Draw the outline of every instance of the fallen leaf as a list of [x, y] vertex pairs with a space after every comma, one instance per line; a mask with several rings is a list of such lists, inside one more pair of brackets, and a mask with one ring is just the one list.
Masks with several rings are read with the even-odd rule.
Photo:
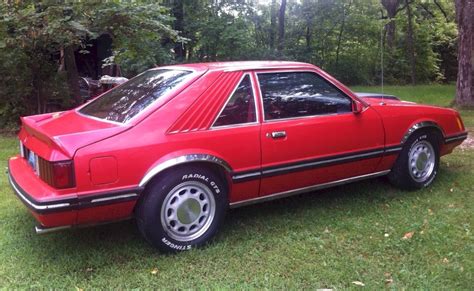
[[414, 231], [410, 232], [405, 233], [405, 235], [401, 238], [404, 240], [411, 239], [414, 234]]
[[355, 285], [360, 286], [364, 286], [366, 285], [362, 282], [358, 281], [356, 281], [351, 282]]
[[158, 269], [156, 268], [154, 268], [151, 272], [151, 274], [156, 275], [158, 273]]

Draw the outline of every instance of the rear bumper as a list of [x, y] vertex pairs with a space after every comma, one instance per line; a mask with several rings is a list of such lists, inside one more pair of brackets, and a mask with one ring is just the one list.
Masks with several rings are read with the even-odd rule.
[[59, 212], [62, 211], [67, 210], [71, 207], [72, 199], [67, 199], [55, 201], [37, 201], [20, 187], [13, 177], [11, 173], [10, 169], [8, 169], [8, 176], [10, 185], [15, 193], [26, 206], [36, 213], [42, 214], [43, 213]]
[[131, 216], [134, 206], [142, 191], [142, 188], [121, 189], [108, 192], [102, 192], [80, 195], [75, 193], [71, 194], [65, 194], [57, 193], [52, 190], [33, 173], [24, 160], [18, 157], [15, 157], [9, 160], [8, 167], [8, 176], [9, 182], [13, 190], [20, 200], [28, 207], [30, 211], [43, 227], [54, 227], [67, 226], [79, 224], [93, 224], [122, 219]]

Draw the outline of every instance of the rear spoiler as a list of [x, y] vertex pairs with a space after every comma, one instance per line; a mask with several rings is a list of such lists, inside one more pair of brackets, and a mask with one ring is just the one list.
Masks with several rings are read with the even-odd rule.
[[[58, 139], [54, 137], [49, 135], [38, 127], [37, 122], [47, 119], [52, 117], [53, 114], [49, 113], [40, 115], [25, 117], [21, 117], [21, 121], [22, 125], [19, 135], [19, 140], [29, 148], [33, 148], [34, 152], [39, 155], [49, 160], [67, 160], [72, 158], [72, 155], [63, 147]], [[45, 144], [42, 147], [41, 143]]]

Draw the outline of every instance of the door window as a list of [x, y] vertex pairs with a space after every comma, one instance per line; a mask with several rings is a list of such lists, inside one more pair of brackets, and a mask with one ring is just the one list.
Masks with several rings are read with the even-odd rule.
[[343, 113], [352, 111], [352, 103], [351, 99], [327, 81], [315, 73], [307, 72], [285, 72], [283, 73], [262, 73], [258, 74], [259, 83], [262, 95], [265, 120], [272, 120], [310, 116]]

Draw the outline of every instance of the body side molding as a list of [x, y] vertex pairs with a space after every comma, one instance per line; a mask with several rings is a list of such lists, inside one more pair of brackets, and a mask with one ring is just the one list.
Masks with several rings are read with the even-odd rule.
[[354, 182], [366, 179], [378, 177], [388, 174], [390, 170], [383, 171], [362, 175], [339, 180], [305, 187], [297, 189], [281, 192], [259, 197], [241, 201], [230, 203], [230, 208], [235, 208], [258, 203], [287, 197], [308, 192], [327, 188], [342, 185], [347, 183]]
[[449, 136], [446, 136], [444, 142], [446, 144], [461, 141], [465, 140], [467, 138], [468, 134], [467, 132], [462, 132], [462, 133]]
[[423, 121], [418, 123], [417, 123], [410, 127], [402, 138], [401, 140], [401, 144], [403, 145], [413, 133], [417, 130], [421, 128], [429, 128], [429, 127], [438, 129], [441, 132], [443, 139], [445, 135], [444, 132], [440, 126], [436, 123], [432, 121]]
[[198, 162], [208, 162], [216, 164], [224, 168], [228, 173], [232, 173], [232, 169], [228, 163], [222, 159], [212, 155], [208, 154], [189, 154], [170, 159], [158, 164], [148, 171], [142, 179], [139, 184], [140, 187], [144, 187], [148, 181], [150, 181], [154, 176], [163, 171], [174, 166], [183, 164], [187, 163]]
[[368, 159], [397, 154], [402, 150], [402, 144], [385, 147], [375, 148], [375, 149], [349, 153], [347, 154], [341, 154], [320, 158], [305, 160], [294, 163], [284, 163], [274, 166], [253, 169], [241, 172], [232, 172], [232, 179], [234, 183], [238, 183], [246, 181], [291, 173], [301, 171], [348, 163], [366, 159]]

